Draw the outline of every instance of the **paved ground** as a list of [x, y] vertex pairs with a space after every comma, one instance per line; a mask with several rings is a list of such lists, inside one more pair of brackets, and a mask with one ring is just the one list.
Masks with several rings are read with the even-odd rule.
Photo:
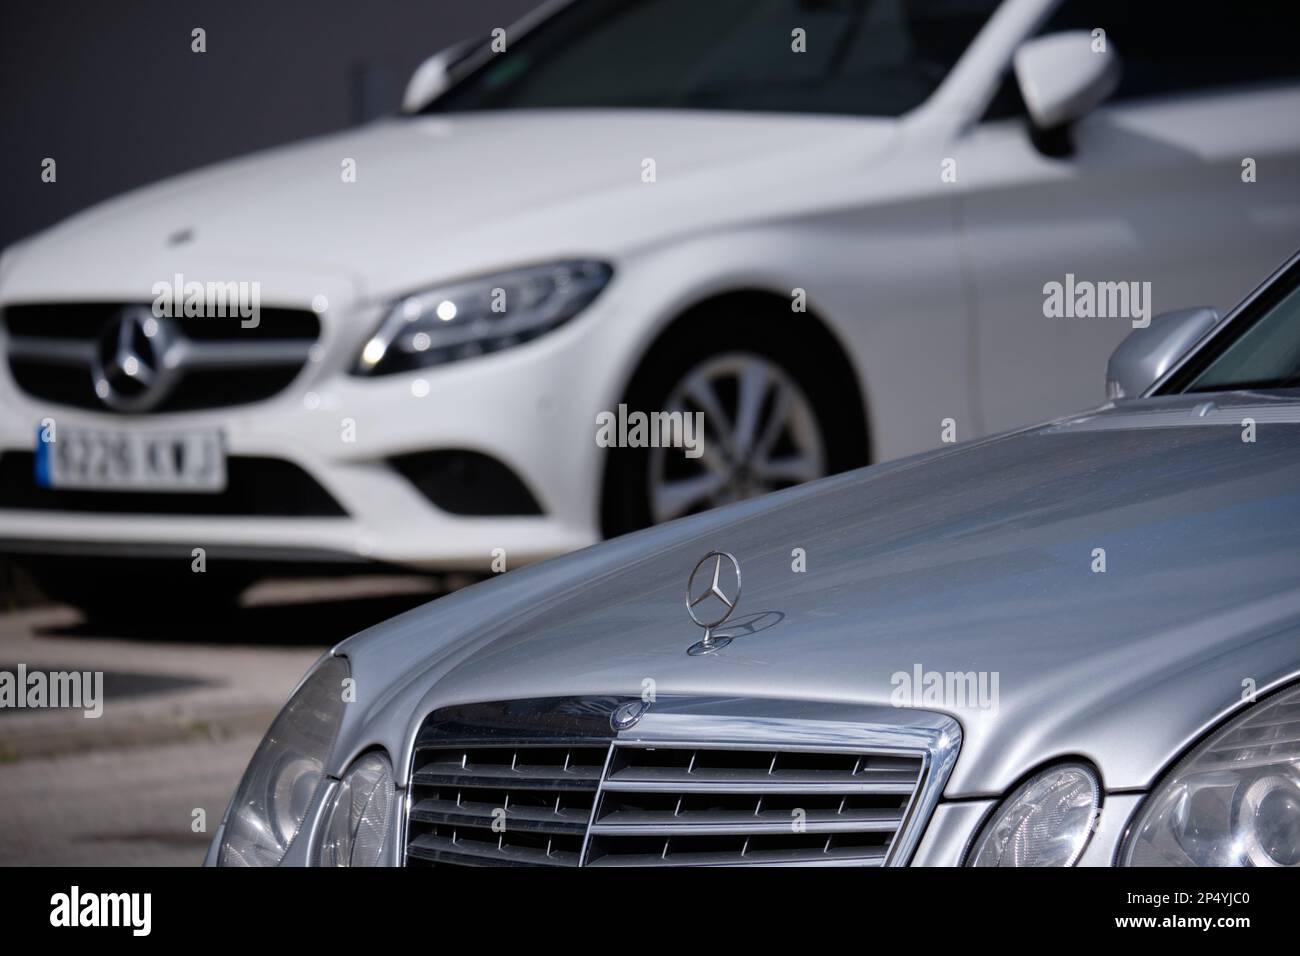
[[433, 596], [423, 579], [365, 578], [342, 582], [284, 583], [254, 589], [234, 619], [185, 629], [106, 635], [84, 625], [75, 611], [57, 606], [0, 615], [0, 671], [14, 672], [19, 663], [30, 669], [105, 671], [103, 717], [88, 720], [78, 711], [0, 709], [0, 865], [192, 865], [201, 861], [210, 834], [194, 831], [195, 810], [204, 810], [209, 831], [215, 826], [258, 740], [297, 680], [329, 644]]
[[82, 866], [119, 865], [197, 865], [202, 861], [211, 833], [193, 832], [194, 809], [204, 809], [209, 832], [215, 826], [259, 737], [245, 734], [234, 738], [93, 751], [48, 758], [30, 758], [0, 766], [0, 865], [59, 865]]

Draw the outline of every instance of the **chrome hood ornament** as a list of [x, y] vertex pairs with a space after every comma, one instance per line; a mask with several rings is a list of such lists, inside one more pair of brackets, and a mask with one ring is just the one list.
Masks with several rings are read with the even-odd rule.
[[[686, 608], [693, 622], [704, 629], [704, 638], [689, 649], [688, 654], [695, 656], [710, 653], [732, 642], [730, 637], [713, 635], [713, 630], [724, 623], [735, 610], [741, 596], [741, 572], [738, 560], [730, 552], [710, 551], [696, 564], [688, 580], [686, 598]], [[712, 558], [712, 568], [701, 581], [708, 580], [707, 586], [696, 585], [702, 569], [706, 568]]]

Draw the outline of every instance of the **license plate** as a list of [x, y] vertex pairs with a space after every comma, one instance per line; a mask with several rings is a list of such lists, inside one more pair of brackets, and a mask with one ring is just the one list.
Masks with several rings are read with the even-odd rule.
[[226, 461], [221, 433], [217, 431], [149, 432], [71, 428], [60, 425], [50, 441], [44, 439], [50, 437], [43, 429], [38, 429], [35, 460], [36, 483], [42, 487], [129, 491], [183, 492], [221, 492], [226, 486]]

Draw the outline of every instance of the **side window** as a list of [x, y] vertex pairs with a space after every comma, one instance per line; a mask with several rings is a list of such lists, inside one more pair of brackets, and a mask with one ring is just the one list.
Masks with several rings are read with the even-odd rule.
[[1014, 72], [1008, 69], [1002, 76], [997, 90], [982, 118], [982, 122], [1026, 116], [1026, 108]]
[[1123, 63], [1122, 80], [1113, 100], [1133, 99], [1245, 85], [1290, 83], [1300, 81], [1300, 56], [1296, 54], [1295, 37], [1288, 23], [1287, 5], [1241, 0], [1230, 4], [1187, 1], [1176, 4], [1155, 3], [1148, 0], [1065, 0], [1040, 32], [1105, 29], [1107, 42], [1114, 42]]

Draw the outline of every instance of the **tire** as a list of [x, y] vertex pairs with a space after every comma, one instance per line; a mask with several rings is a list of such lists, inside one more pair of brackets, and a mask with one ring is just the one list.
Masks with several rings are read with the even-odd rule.
[[[864, 409], [854, 374], [838, 344], [818, 321], [767, 297], [738, 296], [685, 314], [651, 348], [631, 381], [624, 401], [629, 412], [704, 412], [703, 444], [698, 458], [688, 458], [683, 449], [616, 447], [609, 449], [602, 488], [601, 527], [606, 538], [867, 464], [869, 456]], [[759, 411], [742, 417], [756, 426], [743, 427], [738, 414], [744, 395], [746, 407]], [[709, 492], [691, 500], [695, 491]]]

